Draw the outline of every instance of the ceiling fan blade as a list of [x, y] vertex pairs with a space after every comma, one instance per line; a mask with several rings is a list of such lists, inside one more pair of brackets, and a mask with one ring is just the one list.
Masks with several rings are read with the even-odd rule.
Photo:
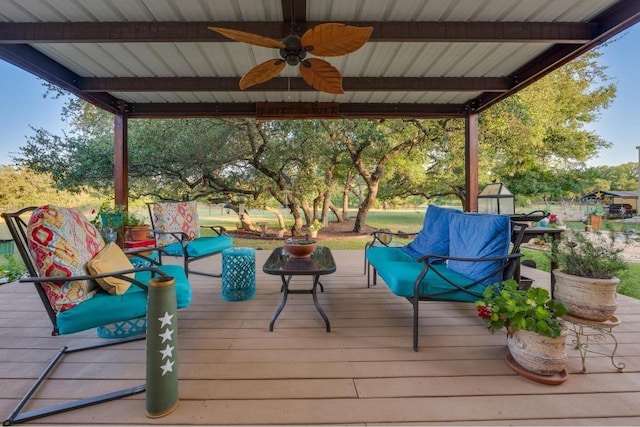
[[240, 90], [243, 90], [250, 87], [267, 81], [273, 78], [280, 73], [287, 63], [281, 59], [274, 59], [267, 61], [260, 64], [248, 71], [241, 79], [239, 83]]
[[242, 31], [211, 26], [207, 28], [218, 33], [230, 39], [255, 45], [270, 48], [276, 48], [281, 49], [286, 46], [280, 41], [267, 37]]
[[332, 94], [343, 94], [344, 92], [342, 85], [342, 78], [338, 70], [326, 61], [315, 58], [310, 58], [301, 62], [299, 66], [300, 73], [304, 81], [316, 90]]
[[316, 26], [306, 31], [301, 38], [302, 46], [315, 56], [341, 56], [352, 52], [363, 46], [369, 39], [374, 27], [360, 27], [350, 26], [338, 23], [324, 23]]

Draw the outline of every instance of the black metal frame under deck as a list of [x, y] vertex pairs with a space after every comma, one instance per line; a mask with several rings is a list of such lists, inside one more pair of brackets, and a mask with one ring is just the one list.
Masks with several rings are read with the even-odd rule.
[[115, 345], [145, 339], [145, 335], [138, 336], [115, 340], [103, 343], [71, 348], [64, 346], [57, 353], [7, 418], [3, 421], [3, 425], [7, 426], [25, 422], [43, 417], [73, 410], [141, 393], [146, 390], [146, 383], [135, 387], [123, 389], [107, 393], [47, 407], [43, 408], [35, 409], [25, 412], [21, 412], [22, 410], [57, 365], [62, 361], [64, 356], [72, 353]]

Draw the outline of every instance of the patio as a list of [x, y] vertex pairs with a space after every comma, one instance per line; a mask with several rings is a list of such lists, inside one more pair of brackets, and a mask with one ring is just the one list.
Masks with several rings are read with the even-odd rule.
[[[505, 363], [506, 348], [503, 334], [490, 335], [470, 304], [434, 302], [421, 304], [420, 352], [411, 349], [411, 306], [406, 300], [393, 296], [383, 284], [368, 290], [362, 270], [362, 251], [334, 251], [338, 272], [322, 278], [326, 292], [318, 296], [331, 321], [332, 331], [327, 333], [309, 295], [293, 295], [270, 333], [268, 323], [281, 298], [279, 277], [264, 275], [261, 268], [270, 251], [257, 251], [257, 291], [255, 299], [241, 302], [224, 302], [220, 296], [220, 279], [191, 276], [195, 299], [190, 307], [179, 312], [179, 408], [167, 417], [153, 420], [144, 417], [145, 394], [36, 420], [26, 424], [205, 424], [308, 424], [373, 425], [377, 424], [568, 425], [636, 425], [640, 423], [640, 332], [640, 302], [620, 295], [618, 313], [622, 323], [614, 331], [619, 343], [616, 360], [626, 363], [625, 373], [617, 373], [606, 356], [588, 355], [588, 374], [580, 374], [581, 361], [577, 350], [569, 349], [569, 381], [559, 386], [542, 385], [517, 376]], [[0, 414], [4, 420], [58, 347], [98, 340], [92, 332], [70, 337], [50, 337], [50, 324], [31, 285], [12, 283], [0, 286]], [[145, 347], [143, 341], [68, 356], [33, 402], [33, 407], [56, 400], [140, 384], [145, 379]], [[550, 276], [529, 270], [524, 273], [541, 285]], [[294, 287], [309, 287], [309, 277], [294, 279]], [[80, 376], [93, 378], [80, 386], [69, 380]], [[219, 270], [219, 259], [214, 258], [212, 269]], [[202, 267], [210, 267], [207, 260], [199, 262]]]

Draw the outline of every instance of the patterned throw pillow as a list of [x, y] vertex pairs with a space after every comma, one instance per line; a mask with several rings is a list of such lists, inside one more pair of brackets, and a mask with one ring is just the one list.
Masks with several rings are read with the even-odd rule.
[[[162, 231], [184, 232], [190, 240], [200, 237], [200, 228], [198, 224], [197, 201], [189, 201], [185, 202], [155, 202], [152, 209], [154, 227]], [[172, 235], [160, 235], [156, 234], [156, 241], [158, 246], [165, 246], [177, 241]]]
[[[86, 262], [93, 258], [105, 245], [103, 238], [95, 226], [77, 209], [45, 205], [34, 210], [27, 227], [29, 249], [41, 276], [54, 277], [65, 277], [88, 274], [86, 267]], [[71, 282], [48, 282], [42, 284], [53, 309], [59, 312], [71, 308], [88, 299], [93, 297], [97, 288], [95, 282], [88, 280], [80, 280]]]

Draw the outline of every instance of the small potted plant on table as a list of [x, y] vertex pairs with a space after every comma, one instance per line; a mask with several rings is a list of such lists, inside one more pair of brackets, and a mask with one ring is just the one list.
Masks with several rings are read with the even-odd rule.
[[478, 314], [493, 333], [504, 328], [507, 332], [507, 346], [510, 352], [506, 359], [507, 364], [519, 374], [533, 380], [549, 384], [557, 384], [565, 381], [568, 376], [565, 368], [567, 357], [565, 342], [566, 330], [562, 318], [567, 312], [563, 304], [551, 298], [548, 291], [542, 288], [532, 287], [527, 290], [520, 290], [515, 280], [504, 281], [502, 286], [488, 286], [483, 294], [483, 299], [475, 303]]
[[149, 238], [149, 226], [140, 218], [134, 214], [128, 212], [124, 214], [123, 221], [125, 226], [126, 232], [126, 239], [133, 241], [137, 241], [144, 240]]

